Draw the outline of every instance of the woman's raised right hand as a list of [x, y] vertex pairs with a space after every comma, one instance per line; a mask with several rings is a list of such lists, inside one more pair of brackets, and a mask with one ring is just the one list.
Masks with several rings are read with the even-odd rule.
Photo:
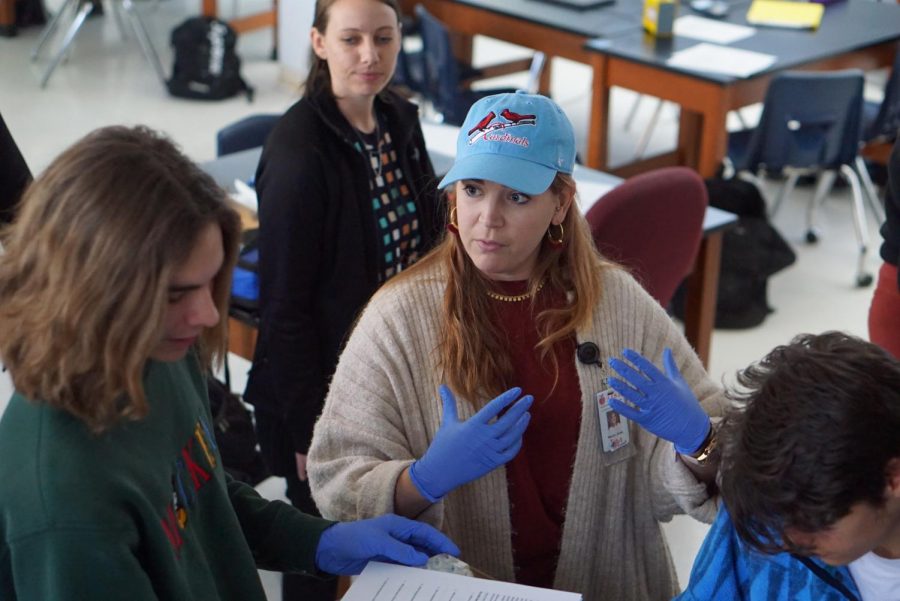
[[[521, 448], [523, 435], [530, 419], [529, 409], [534, 399], [529, 395], [521, 396], [522, 389], [512, 388], [492, 400], [468, 420], [462, 422], [458, 419], [455, 396], [446, 385], [441, 385], [440, 390], [443, 406], [443, 416], [441, 425], [425, 454], [410, 467], [409, 474], [412, 482], [425, 499], [433, 503], [457, 487], [480, 477], [513, 459]], [[491, 423], [508, 406], [506, 413]]]

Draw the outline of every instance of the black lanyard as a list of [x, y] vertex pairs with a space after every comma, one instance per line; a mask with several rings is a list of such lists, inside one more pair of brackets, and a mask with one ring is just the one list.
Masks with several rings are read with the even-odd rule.
[[841, 593], [849, 601], [860, 601], [860, 599], [847, 588], [843, 582], [814, 561], [808, 557], [792, 554], [792, 556], [804, 564], [809, 569], [821, 579]]

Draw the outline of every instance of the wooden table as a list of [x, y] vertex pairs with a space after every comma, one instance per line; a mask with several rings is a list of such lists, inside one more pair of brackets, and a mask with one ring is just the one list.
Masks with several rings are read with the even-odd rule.
[[[736, 222], [736, 217], [730, 213], [709, 207], [706, 213], [703, 226], [704, 233], [694, 268], [687, 280], [685, 311], [685, 335], [706, 367], [709, 359], [716, 304], [722, 237], [725, 231]], [[233, 189], [234, 178], [248, 179], [254, 172], [261, 152], [258, 148], [227, 155], [200, 165], [208, 173], [225, 189]], [[229, 320], [229, 350], [251, 361], [256, 338], [255, 320], [252, 316], [231, 310]], [[622, 180], [612, 175], [587, 168], [577, 167], [574, 176], [580, 187], [582, 183], [599, 184], [611, 189]], [[433, 164], [438, 173], [446, 172], [452, 164], [454, 158], [443, 153], [429, 150]], [[586, 211], [596, 198], [582, 198], [582, 210]]]
[[[484, 35], [590, 65], [593, 70], [592, 97], [585, 161], [588, 166], [625, 177], [657, 167], [676, 164], [695, 167], [705, 178], [713, 175], [725, 154], [727, 135], [724, 122], [728, 111], [761, 101], [772, 75], [787, 69], [836, 69], [850, 67], [869, 69], [890, 65], [900, 36], [900, 7], [893, 3], [878, 3], [865, 0], [848, 0], [828, 6], [821, 27], [815, 32], [760, 28], [755, 35], [731, 46], [775, 54], [778, 58], [770, 68], [747, 79], [696, 73], [670, 68], [665, 62], [673, 52], [698, 43], [688, 38], [658, 40], [644, 33], [640, 24], [641, 1], [618, 0], [615, 4], [582, 12], [542, 2], [501, 0], [422, 0], [426, 7], [451, 29], [466, 35]], [[682, 105], [677, 151], [611, 171], [607, 161], [609, 132], [609, 90], [616, 85], [669, 100]], [[725, 20], [744, 25], [748, 0], [738, 0]], [[691, 14], [683, 6], [681, 14]]]
[[[771, 78], [778, 73], [790, 69], [815, 70], [833, 70], [853, 67], [865, 70], [891, 65], [900, 39], [900, 5], [862, 0], [849, 0], [827, 6], [820, 28], [814, 32], [760, 27], [752, 37], [732, 43], [730, 47], [772, 54], [777, 58], [770, 68], [747, 78], [674, 68], [665, 63], [673, 53], [694, 46], [698, 41], [683, 37], [666, 40], [658, 40], [637, 30], [613, 38], [592, 40], [588, 45], [597, 54], [590, 60], [594, 73], [590, 134], [586, 162], [596, 168], [607, 170], [609, 90], [613, 86], [619, 86], [674, 102], [682, 106], [677, 151], [645, 160], [614, 172], [624, 177], [656, 167], [673, 164], [693, 166], [706, 178], [714, 175], [726, 154], [727, 146], [726, 118], [728, 112], [763, 100]], [[727, 21], [746, 26], [745, 14], [749, 3], [733, 6]]]
[[[277, 6], [278, 0], [272, 0], [273, 8], [269, 10], [242, 17], [235, 18], [229, 21], [229, 25], [239, 34], [248, 31], [265, 27], [272, 27], [277, 30]], [[217, 0], [202, 0], [201, 13], [204, 16], [218, 17]]]
[[15, 0], [0, 0], [0, 36], [9, 37], [15, 36], [17, 32], [16, 23]]
[[[589, 40], [598, 36], [611, 36], [640, 29], [639, 0], [617, 0], [616, 4], [582, 11], [577, 11], [549, 3], [540, 3], [529, 0], [406, 0], [403, 10], [411, 12], [407, 5], [421, 3], [453, 32], [468, 38], [480, 34], [543, 52], [547, 57], [539, 85], [541, 92], [548, 93], [552, 59], [555, 55], [589, 65], [594, 57], [586, 45]], [[463, 50], [456, 55], [461, 60], [471, 59]]]

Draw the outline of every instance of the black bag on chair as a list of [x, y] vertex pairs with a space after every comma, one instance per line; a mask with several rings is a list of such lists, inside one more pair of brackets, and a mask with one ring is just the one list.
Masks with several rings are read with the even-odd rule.
[[249, 87], [240, 74], [240, 59], [235, 52], [236, 34], [226, 22], [210, 17], [194, 17], [186, 20], [172, 31], [171, 42], [174, 52], [174, 63], [172, 77], [166, 82], [169, 92], [174, 96], [196, 99], [215, 100], [231, 97], [243, 91], [252, 102], [253, 88]]
[[[736, 214], [739, 218], [736, 226], [724, 232], [715, 319], [715, 327], [725, 329], [740, 329], [758, 326], [773, 310], [768, 303], [767, 294], [768, 277], [794, 263], [797, 257], [792, 249], [767, 218], [765, 202], [755, 184], [736, 178], [727, 180], [715, 178], [706, 180], [709, 199], [709, 205]], [[672, 311], [680, 318], [684, 318], [684, 283], [673, 297]]]
[[270, 476], [258, 448], [252, 413], [243, 403], [239, 396], [230, 391], [230, 376], [226, 365], [226, 384], [211, 376], [206, 377], [215, 438], [225, 470], [235, 479], [254, 486]]

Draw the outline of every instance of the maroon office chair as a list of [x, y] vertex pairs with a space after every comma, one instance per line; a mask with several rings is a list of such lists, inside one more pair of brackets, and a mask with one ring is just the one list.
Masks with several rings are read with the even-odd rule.
[[678, 285], [691, 271], [701, 240], [703, 222], [708, 200], [705, 184], [695, 171], [682, 167], [670, 167], [651, 171], [629, 179], [600, 198], [586, 214], [596, 246], [604, 256], [625, 266], [645, 288], [663, 307], [667, 307]]

